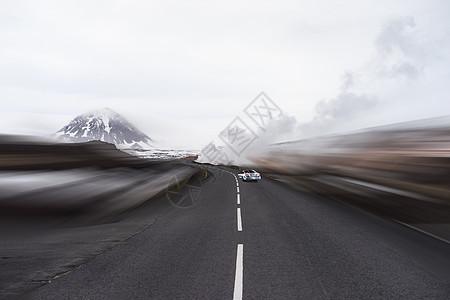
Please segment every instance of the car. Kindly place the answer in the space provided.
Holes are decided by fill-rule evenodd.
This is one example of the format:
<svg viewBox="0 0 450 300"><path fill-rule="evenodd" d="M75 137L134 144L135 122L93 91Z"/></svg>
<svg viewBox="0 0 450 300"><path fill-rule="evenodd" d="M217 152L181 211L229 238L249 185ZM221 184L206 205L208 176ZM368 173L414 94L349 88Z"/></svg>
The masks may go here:
<svg viewBox="0 0 450 300"><path fill-rule="evenodd" d="M261 174L254 170L243 170L242 172L238 174L238 178L242 179L244 181L256 181L261 180Z"/></svg>

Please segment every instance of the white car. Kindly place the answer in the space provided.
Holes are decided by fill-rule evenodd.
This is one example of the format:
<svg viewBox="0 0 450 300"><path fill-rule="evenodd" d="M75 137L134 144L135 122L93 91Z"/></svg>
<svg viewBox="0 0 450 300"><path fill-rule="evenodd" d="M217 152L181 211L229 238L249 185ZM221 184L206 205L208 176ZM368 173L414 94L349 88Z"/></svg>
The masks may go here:
<svg viewBox="0 0 450 300"><path fill-rule="evenodd" d="M238 178L242 179L244 181L256 181L261 180L261 174L254 170L243 170L242 172L238 174Z"/></svg>

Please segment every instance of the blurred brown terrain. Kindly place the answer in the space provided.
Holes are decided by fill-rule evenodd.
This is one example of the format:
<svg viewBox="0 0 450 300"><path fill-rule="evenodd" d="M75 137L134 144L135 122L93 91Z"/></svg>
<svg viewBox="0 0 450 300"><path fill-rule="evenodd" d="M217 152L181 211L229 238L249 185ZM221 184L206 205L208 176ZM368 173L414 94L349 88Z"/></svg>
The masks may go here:
<svg viewBox="0 0 450 300"><path fill-rule="evenodd" d="M448 117L381 127L350 134L330 136L273 145L269 153L254 161L274 177L305 191L312 193L325 195L380 216L409 225L437 236L445 240L450 241L450 123Z"/></svg>
<svg viewBox="0 0 450 300"><path fill-rule="evenodd" d="M187 163L196 157L188 157L183 160L152 160L139 158L118 150L114 145L98 141L79 143L59 143L48 141L42 141L34 137L2 135L0 139L0 214L2 218L21 217L27 218L31 216L60 215L88 216L92 219L104 218L119 214L135 208L151 198L169 189L176 177L180 182L192 176L199 168Z"/></svg>
<svg viewBox="0 0 450 300"><path fill-rule="evenodd" d="M0 135L0 170L58 170L89 167L107 168L122 167L144 167L149 165L148 161L140 159L118 150L113 144L98 141L94 141L82 143L61 143L43 142L34 137L18 136Z"/></svg>

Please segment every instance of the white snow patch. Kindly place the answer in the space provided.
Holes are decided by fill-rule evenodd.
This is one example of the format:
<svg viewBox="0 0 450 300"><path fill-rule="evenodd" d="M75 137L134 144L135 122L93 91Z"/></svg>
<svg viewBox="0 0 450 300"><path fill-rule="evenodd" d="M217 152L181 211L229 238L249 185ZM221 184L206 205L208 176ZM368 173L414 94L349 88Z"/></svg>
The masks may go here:
<svg viewBox="0 0 450 300"><path fill-rule="evenodd" d="M133 141L129 143L125 143L117 144L117 147L121 149L130 149L136 147L136 145L138 145L143 149L151 149L155 148L151 145L142 141L141 142L137 142L133 140Z"/></svg>
<svg viewBox="0 0 450 300"><path fill-rule="evenodd" d="M83 133L82 137L88 137L88 133L90 132L91 124L91 122L93 119L91 116L86 123L86 125L81 128L84 130L84 135Z"/></svg>
<svg viewBox="0 0 450 300"><path fill-rule="evenodd" d="M70 137L75 137L75 136L78 132L80 130L77 130L77 131L69 133Z"/></svg>
<svg viewBox="0 0 450 300"><path fill-rule="evenodd" d="M103 122L104 128L105 126L104 130L109 134L111 129L109 125L110 119L108 115L102 115L101 114L100 119Z"/></svg>
<svg viewBox="0 0 450 300"><path fill-rule="evenodd" d="M153 159L170 160L183 158L191 156L195 156L200 154L200 151L196 150L185 150L163 149L158 149L152 148L154 149L120 149L123 151L134 156L147 159Z"/></svg>

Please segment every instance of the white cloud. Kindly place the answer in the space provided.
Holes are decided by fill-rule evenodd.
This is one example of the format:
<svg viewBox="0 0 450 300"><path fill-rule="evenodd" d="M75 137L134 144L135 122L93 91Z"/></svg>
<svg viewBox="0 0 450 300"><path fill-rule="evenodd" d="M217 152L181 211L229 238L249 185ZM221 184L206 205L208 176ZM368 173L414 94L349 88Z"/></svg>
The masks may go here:
<svg viewBox="0 0 450 300"><path fill-rule="evenodd" d="M447 90L442 78L448 75L448 44L444 37L449 35L448 4L444 1L313 1L227 1L159 1L4 1L0 5L0 127L2 132L25 132L41 134L54 125L54 132L61 126L60 121L93 108L107 106L136 119L143 130L175 144L192 143L199 147L213 138L263 89L282 108L302 123L316 118L318 102L334 119L339 112L338 103L350 105L355 97L378 100L377 105L389 106L389 101L398 102L412 90L416 90L414 98L421 94L440 99ZM352 87L343 92L341 78L349 69L354 79ZM46 117L45 122L31 126L20 113ZM435 104L441 112L448 108L441 100ZM373 43L381 28L384 33ZM440 65L433 63L439 57ZM387 20L399 20L391 24Z"/></svg>

